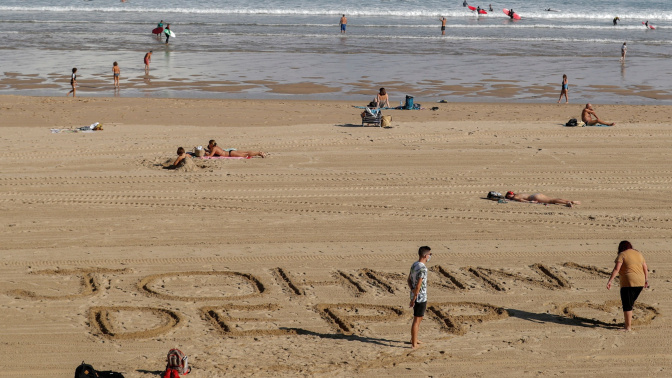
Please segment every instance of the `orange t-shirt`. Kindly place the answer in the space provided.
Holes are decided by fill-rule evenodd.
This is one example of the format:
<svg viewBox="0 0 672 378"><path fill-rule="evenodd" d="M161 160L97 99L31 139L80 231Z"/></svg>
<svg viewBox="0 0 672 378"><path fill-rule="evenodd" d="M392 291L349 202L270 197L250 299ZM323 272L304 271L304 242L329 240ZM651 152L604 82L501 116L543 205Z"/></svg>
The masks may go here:
<svg viewBox="0 0 672 378"><path fill-rule="evenodd" d="M642 254L638 251L633 249L629 249L618 254L615 263L621 262L622 264L619 271L620 281L620 287L643 287L645 284L645 277L643 268L643 264L645 264L645 260Z"/></svg>

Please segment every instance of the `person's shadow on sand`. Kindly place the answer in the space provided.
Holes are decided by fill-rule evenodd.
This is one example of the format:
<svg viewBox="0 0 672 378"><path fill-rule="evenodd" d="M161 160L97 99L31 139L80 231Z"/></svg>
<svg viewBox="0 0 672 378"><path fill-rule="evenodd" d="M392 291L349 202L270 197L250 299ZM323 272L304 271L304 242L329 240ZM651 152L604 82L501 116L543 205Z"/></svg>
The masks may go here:
<svg viewBox="0 0 672 378"><path fill-rule="evenodd" d="M403 348L403 345L405 342L397 340L392 340L380 338L367 337L356 335L331 334L314 332L298 328L292 328L280 327L280 329L291 331L295 332L300 335L305 335L314 336L325 339L356 341L384 346L389 347L398 347ZM400 344L402 345L392 345L393 344Z"/></svg>
<svg viewBox="0 0 672 378"><path fill-rule="evenodd" d="M148 370L140 369L136 369L136 373L137 372L145 374L150 374L160 376L165 372L165 370L157 371Z"/></svg>
<svg viewBox="0 0 672 378"><path fill-rule="evenodd" d="M597 328L616 329L622 327L617 324L606 323L598 320L579 317L569 317L560 315L545 313L536 313L515 309L506 309L508 312L510 317L513 317L541 324L546 323L552 323L571 326L577 326L589 328Z"/></svg>

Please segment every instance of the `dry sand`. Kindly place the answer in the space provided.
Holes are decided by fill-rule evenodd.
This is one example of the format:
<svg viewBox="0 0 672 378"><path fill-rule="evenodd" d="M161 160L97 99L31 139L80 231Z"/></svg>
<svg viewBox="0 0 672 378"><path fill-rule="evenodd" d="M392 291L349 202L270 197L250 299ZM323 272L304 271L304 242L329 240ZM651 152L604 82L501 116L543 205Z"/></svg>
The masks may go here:
<svg viewBox="0 0 672 378"><path fill-rule="evenodd" d="M122 371L126 377L157 377L164 369L166 351L176 346L188 354L196 377L251 376L610 376L617 375L670 376L672 363L669 239L672 233L671 107L657 106L595 106L600 117L617 122L617 127L563 128L562 123L580 114L581 104L437 104L439 111L391 111L393 128L358 127L359 111L347 103L233 100L190 100L37 98L0 96L0 236L2 252L0 310L0 377L66 377L83 359L100 369ZM622 317L617 289L605 290L619 240L628 239L644 254L651 269L651 287L640 296L633 333L616 331ZM419 332L424 345L414 352L409 346L411 313L404 279L421 244L433 247L429 282L429 310ZM178 146L190 149L211 139L223 146L270 152L268 159L194 160L194 172L161 170ZM517 203L499 203L482 199L489 190L538 192L583 202L576 208ZM103 132L50 134L49 129L83 126L96 121L104 123Z"/></svg>

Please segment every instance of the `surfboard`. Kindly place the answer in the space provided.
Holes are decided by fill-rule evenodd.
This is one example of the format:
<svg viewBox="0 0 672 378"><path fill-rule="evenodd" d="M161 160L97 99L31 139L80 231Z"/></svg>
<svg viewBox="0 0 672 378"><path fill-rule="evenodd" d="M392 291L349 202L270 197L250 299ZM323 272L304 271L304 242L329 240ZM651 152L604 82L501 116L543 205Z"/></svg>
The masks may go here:
<svg viewBox="0 0 672 378"><path fill-rule="evenodd" d="M514 12L513 19L518 20L522 19L521 18L521 16ZM510 17L509 14L509 10L505 8L503 9L503 13Z"/></svg>
<svg viewBox="0 0 672 378"><path fill-rule="evenodd" d="M161 34L163 32L164 28L162 27L158 27L152 30L153 35L154 34Z"/></svg>
<svg viewBox="0 0 672 378"><path fill-rule="evenodd" d="M168 29L169 30L164 30L164 33L169 32L170 34L168 35L172 38L175 38L176 35L174 31L173 33L173 31Z"/></svg>
<svg viewBox="0 0 672 378"><path fill-rule="evenodd" d="M487 12L483 9L482 8L479 12L479 14L487 14ZM474 11L478 8L477 7L469 6L468 7L470 10Z"/></svg>
<svg viewBox="0 0 672 378"><path fill-rule="evenodd" d="M653 30L655 30L655 27L653 25L649 24L648 27ZM646 26L646 23L644 22L641 23Z"/></svg>

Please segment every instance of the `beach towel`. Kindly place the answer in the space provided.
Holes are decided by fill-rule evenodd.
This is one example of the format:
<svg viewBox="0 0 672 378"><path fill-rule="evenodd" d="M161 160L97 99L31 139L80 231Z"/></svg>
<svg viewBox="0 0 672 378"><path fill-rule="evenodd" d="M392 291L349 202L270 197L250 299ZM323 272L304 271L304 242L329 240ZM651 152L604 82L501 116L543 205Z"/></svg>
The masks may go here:
<svg viewBox="0 0 672 378"><path fill-rule="evenodd" d="M197 158L204 159L249 159L252 157L238 157L220 156L203 156Z"/></svg>

